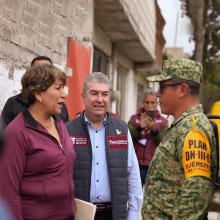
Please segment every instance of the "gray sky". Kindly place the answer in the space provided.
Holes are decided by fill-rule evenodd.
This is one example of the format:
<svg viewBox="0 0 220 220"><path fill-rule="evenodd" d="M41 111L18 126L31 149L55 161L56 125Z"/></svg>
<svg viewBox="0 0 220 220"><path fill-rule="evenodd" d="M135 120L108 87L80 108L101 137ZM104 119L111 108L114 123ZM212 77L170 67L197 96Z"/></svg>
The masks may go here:
<svg viewBox="0 0 220 220"><path fill-rule="evenodd" d="M161 12L166 22L163 33L166 40L166 44L165 47L174 47L175 45L175 41L176 25L178 19L177 33L176 43L176 47L183 47L185 53L190 53L188 54L192 55L194 48L194 43L193 41L189 42L189 39L192 34L193 30L193 27L190 20L185 14L183 18L181 16L182 12L181 7L181 2L178 0L158 0L158 4L161 10ZM179 15L179 20L178 18L177 20L177 15Z"/></svg>

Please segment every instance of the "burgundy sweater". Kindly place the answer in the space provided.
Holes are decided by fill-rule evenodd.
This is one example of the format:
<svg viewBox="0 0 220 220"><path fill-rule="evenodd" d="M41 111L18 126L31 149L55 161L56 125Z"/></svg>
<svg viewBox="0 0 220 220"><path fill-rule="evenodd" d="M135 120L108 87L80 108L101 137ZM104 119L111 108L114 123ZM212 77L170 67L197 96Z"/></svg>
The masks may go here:
<svg viewBox="0 0 220 220"><path fill-rule="evenodd" d="M73 217L76 212L76 205L74 197L74 191L73 172L75 161L75 152L73 148L73 143L66 129L64 122L59 118L54 116L54 120L61 139L62 148L56 139L40 124L34 119L26 108L7 126L5 133L5 150L2 156L0 164L0 177L1 191L2 195L10 207L16 219L67 219Z"/></svg>

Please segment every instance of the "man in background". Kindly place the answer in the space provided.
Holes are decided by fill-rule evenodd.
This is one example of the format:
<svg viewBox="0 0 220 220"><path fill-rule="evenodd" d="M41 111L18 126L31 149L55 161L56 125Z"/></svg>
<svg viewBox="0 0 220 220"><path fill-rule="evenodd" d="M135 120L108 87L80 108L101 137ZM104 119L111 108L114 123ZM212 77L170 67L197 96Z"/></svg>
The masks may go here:
<svg viewBox="0 0 220 220"><path fill-rule="evenodd" d="M5 130L5 129L10 122L22 111L24 106L25 106L25 103L21 94L20 92L19 94L9 98L6 102L6 103L2 111L1 117L0 120L0 125L1 125L3 130ZM51 59L45 56L39 56L35 58L34 58L31 63L31 66L42 64L48 64L53 65ZM64 102L62 105L63 107L59 116L60 116L63 121L65 122L69 121L69 116L67 108Z"/></svg>
<svg viewBox="0 0 220 220"><path fill-rule="evenodd" d="M138 114L132 115L128 123L128 127L130 131L133 141L135 150L139 164L142 184L142 188L145 183L146 178L148 170L150 164L156 149L160 142L164 134L168 127L168 121L160 115L159 111L156 109L158 104L157 101L156 92L150 89L149 89L144 93L142 102L144 106L140 108ZM155 110L155 117L153 118L149 117L149 110Z"/></svg>

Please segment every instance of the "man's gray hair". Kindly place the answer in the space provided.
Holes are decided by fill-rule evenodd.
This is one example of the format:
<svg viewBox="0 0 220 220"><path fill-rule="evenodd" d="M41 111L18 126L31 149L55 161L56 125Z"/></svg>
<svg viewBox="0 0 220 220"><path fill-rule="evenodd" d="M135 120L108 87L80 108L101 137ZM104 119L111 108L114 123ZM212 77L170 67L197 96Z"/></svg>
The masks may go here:
<svg viewBox="0 0 220 220"><path fill-rule="evenodd" d="M144 94L143 97L143 101L144 101L146 96L155 96L156 98L156 92L152 89L147 89Z"/></svg>
<svg viewBox="0 0 220 220"><path fill-rule="evenodd" d="M104 84L108 85L109 88L109 78L107 76L100 72L94 72L90 74L85 78L83 89L83 94L85 95L87 90L90 86L90 83L93 82Z"/></svg>

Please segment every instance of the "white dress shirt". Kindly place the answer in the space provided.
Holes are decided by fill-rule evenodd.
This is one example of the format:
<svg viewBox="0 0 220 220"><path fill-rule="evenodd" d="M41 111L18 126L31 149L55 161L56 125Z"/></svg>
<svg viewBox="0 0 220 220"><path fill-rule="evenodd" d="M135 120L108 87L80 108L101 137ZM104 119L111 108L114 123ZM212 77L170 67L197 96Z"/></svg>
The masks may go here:
<svg viewBox="0 0 220 220"><path fill-rule="evenodd" d="M92 163L91 185L90 196L90 202L94 203L111 202L111 197L107 166L105 146L105 132L106 116L101 125L97 130L96 130L88 120L84 114L85 121L87 123L91 141L93 158ZM134 149L132 139L128 129L128 167L127 171L128 173L127 177L128 183L128 215L127 219L132 220L138 219L138 212L141 206L143 200L143 196L140 175L139 167L136 155Z"/></svg>

